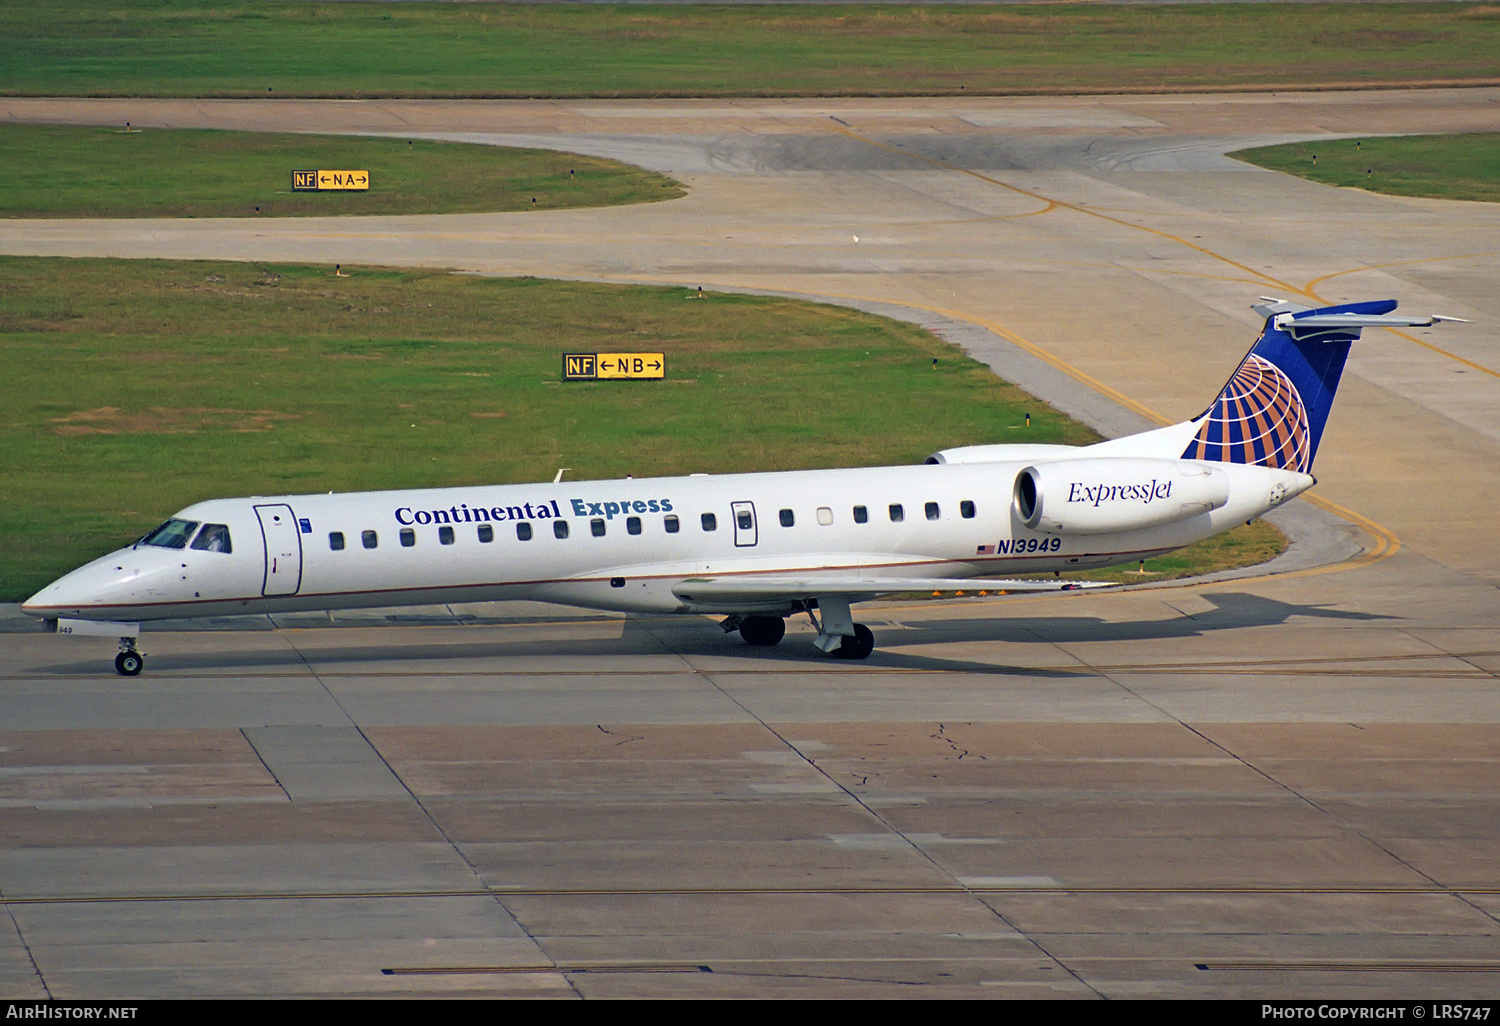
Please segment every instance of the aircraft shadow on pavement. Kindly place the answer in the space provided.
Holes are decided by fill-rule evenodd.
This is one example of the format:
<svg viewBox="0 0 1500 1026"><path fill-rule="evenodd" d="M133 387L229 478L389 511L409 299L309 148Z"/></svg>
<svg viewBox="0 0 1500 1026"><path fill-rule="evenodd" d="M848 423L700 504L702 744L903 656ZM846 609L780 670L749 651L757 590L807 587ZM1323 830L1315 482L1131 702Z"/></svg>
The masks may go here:
<svg viewBox="0 0 1500 1026"><path fill-rule="evenodd" d="M1056 617L999 617L983 620L935 620L913 624L903 621L907 630L918 633L914 644L991 639L1014 643L1057 643L1095 641L1123 642L1172 640L1195 637L1222 630L1247 629L1281 625L1294 616L1328 619L1362 621L1394 618L1385 615L1335 609L1324 605L1301 605L1281 602L1254 594L1235 592L1200 596L1215 606L1209 611L1161 619L1108 621L1094 616Z"/></svg>
<svg viewBox="0 0 1500 1026"><path fill-rule="evenodd" d="M870 658L858 664L832 660L810 646L811 634L791 634L775 649L755 649L738 644L737 652L749 662L829 664L878 669L943 669L955 671L1038 676L1093 675L1090 670L1058 671L911 652L921 646L994 643L1003 659L1004 646L1036 646L1097 641L1121 643L1187 639L1218 631L1278 626L1295 616L1360 621L1394 618L1385 615L1335 609L1324 605L1301 605L1281 602L1258 595L1239 592L1202 595L1216 608L1206 612L1163 619L1107 621L1096 616L1028 617L1000 616L944 620L926 613L892 617L901 627L882 629L880 604L857 607L856 618L870 620L878 646ZM667 622L656 618L650 627L675 653L690 656L734 655L736 647L725 650L723 638L700 630L691 622ZM934 604L934 615L942 608Z"/></svg>
<svg viewBox="0 0 1500 1026"><path fill-rule="evenodd" d="M626 619L621 636L601 638L450 641L409 641L347 646L302 639L294 648L236 652L231 641L222 652L153 653L149 631L140 640L151 671L231 670L276 673L294 669L330 676L349 673L460 672L457 663L494 661L494 667L466 667L474 673L506 674L509 659L558 657L605 660L647 656L730 658L749 666L869 669L927 669L1028 676L1090 676L1093 671L1045 669L910 651L923 646L988 643L998 646L1034 646L1099 641L1121 643L1187 639L1218 631L1276 626L1298 617L1359 621L1395 619L1386 615L1286 603L1247 593L1203 594L1213 610L1163 619L1109 621L1096 616L997 616L944 620L924 612L899 618L897 628L883 628L880 605L860 607L874 626L878 646L871 658L857 663L833 659L812 648L810 632L793 632L776 648L751 648L699 618L646 617ZM98 656L37 668L40 673L98 676L102 666ZM526 666L526 673L562 675L619 672L620 666L592 664L588 666ZM679 664L654 667L661 673L683 672ZM653 667L631 667L648 674Z"/></svg>

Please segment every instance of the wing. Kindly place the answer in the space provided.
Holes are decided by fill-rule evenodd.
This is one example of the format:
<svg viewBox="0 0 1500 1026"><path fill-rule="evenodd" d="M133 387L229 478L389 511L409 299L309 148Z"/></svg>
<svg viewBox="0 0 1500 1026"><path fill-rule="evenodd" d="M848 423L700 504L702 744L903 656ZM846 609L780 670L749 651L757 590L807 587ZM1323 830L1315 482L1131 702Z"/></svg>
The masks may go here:
<svg viewBox="0 0 1500 1026"><path fill-rule="evenodd" d="M778 600L793 601L838 596L854 601L907 592L964 592L993 591L1010 593L1067 591L1110 586L1105 582L1083 582L1056 580L1016 580L973 578L863 578L832 576L758 574L754 575L688 578L673 586L672 592L685 602L698 606L752 604L762 604Z"/></svg>

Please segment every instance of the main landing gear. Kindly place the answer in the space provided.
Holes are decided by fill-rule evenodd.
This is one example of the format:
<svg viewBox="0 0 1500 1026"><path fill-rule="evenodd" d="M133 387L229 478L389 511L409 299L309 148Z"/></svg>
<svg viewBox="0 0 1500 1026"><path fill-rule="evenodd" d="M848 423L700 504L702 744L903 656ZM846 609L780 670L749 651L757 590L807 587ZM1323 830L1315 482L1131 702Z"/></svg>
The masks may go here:
<svg viewBox="0 0 1500 1026"><path fill-rule="evenodd" d="M123 676L131 677L139 675L144 667L144 659L142 654L137 651L135 637L121 637L120 642L120 652L116 657L114 663L117 673Z"/></svg>
<svg viewBox="0 0 1500 1026"><path fill-rule="evenodd" d="M843 625L849 634L827 632L829 618L825 613L824 624L819 624L810 607L806 612L820 632L815 643L819 649L837 658L856 660L868 658L873 652L875 645L873 633L867 626L851 622ZM769 615L749 615L735 614L722 621L721 626L726 633L737 631L748 645L755 647L772 647L782 641L786 631L785 618Z"/></svg>
<svg viewBox="0 0 1500 1026"><path fill-rule="evenodd" d="M873 652L875 645L872 631L866 625L856 623L852 625L855 632L853 636L842 636L837 648L830 653L839 658L854 660L862 660L868 658Z"/></svg>
<svg viewBox="0 0 1500 1026"><path fill-rule="evenodd" d="M740 624L739 631L743 640L752 647L771 647L779 643L785 635L785 619L774 616L746 616Z"/></svg>

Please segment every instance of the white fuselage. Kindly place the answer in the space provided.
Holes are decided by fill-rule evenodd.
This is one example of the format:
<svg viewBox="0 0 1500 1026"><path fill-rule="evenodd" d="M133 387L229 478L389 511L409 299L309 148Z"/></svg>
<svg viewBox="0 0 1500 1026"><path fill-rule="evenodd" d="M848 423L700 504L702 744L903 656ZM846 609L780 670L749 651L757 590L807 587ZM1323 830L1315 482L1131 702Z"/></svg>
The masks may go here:
<svg viewBox="0 0 1500 1026"><path fill-rule="evenodd" d="M176 514L180 520L228 526L231 552L139 544L110 553L45 588L24 605L35 616L113 621L516 599L542 600L610 610L653 612L790 612L788 601L762 598L696 605L675 595L672 587L689 578L801 573L865 578L964 577L1082 569L1132 561L1187 545L1260 515L1313 484L1309 475L1254 466L1214 465L1213 473L1227 475L1227 501L1216 508L1161 525L1102 534L1027 529L1014 500L1018 474L1034 460L727 475L225 499L199 503ZM1080 459L1103 447L1087 447L1069 455Z"/></svg>

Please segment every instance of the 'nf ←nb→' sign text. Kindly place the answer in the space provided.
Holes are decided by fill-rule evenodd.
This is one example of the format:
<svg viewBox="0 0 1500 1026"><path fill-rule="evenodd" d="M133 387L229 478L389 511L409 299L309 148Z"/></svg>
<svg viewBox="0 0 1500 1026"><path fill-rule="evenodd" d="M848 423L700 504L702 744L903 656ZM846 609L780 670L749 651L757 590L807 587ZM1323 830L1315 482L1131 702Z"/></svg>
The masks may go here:
<svg viewBox="0 0 1500 1026"><path fill-rule="evenodd" d="M664 379L665 357L663 353L573 353L563 355L563 380L640 379Z"/></svg>
<svg viewBox="0 0 1500 1026"><path fill-rule="evenodd" d="M369 172L365 170L292 170L292 191L341 191L354 190L363 191L369 189Z"/></svg>

